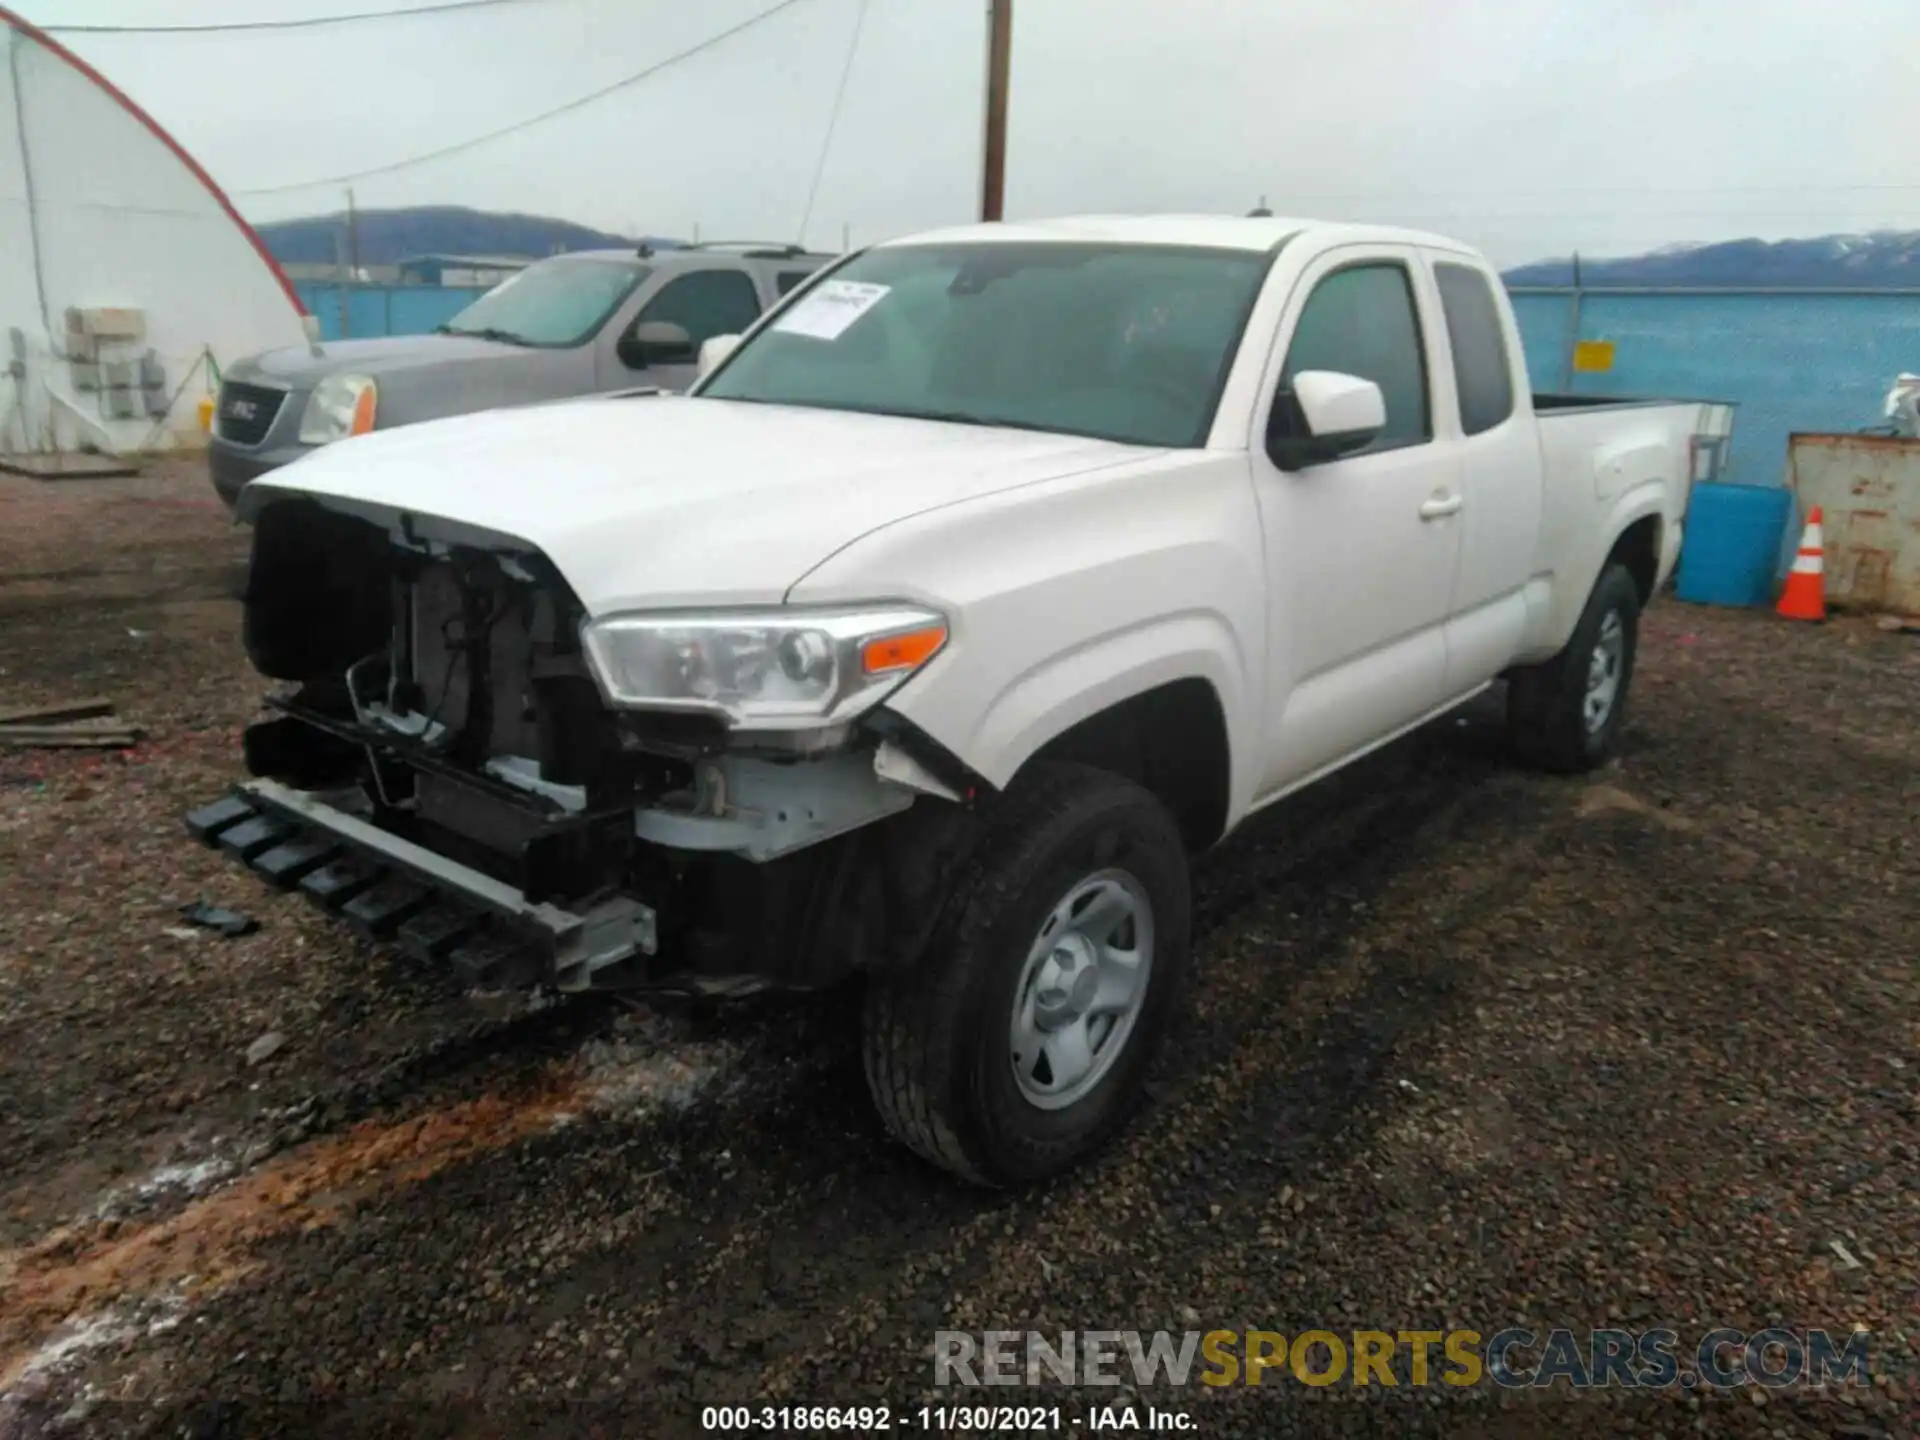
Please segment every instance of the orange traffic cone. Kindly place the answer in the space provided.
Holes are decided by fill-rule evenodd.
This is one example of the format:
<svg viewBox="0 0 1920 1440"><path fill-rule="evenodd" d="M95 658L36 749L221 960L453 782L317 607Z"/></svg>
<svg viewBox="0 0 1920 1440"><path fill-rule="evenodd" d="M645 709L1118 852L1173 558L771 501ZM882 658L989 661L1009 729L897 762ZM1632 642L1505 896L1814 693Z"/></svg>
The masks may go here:
<svg viewBox="0 0 1920 1440"><path fill-rule="evenodd" d="M1795 560L1776 608L1778 615L1789 619L1817 621L1827 618L1824 597L1824 555L1821 508L1816 506L1809 515Z"/></svg>

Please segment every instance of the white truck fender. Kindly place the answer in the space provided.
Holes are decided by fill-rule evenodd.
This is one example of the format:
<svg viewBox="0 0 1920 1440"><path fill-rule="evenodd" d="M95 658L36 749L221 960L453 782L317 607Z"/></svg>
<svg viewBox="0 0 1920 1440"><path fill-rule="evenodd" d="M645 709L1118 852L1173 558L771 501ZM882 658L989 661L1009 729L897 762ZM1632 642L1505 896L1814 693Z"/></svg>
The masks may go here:
<svg viewBox="0 0 1920 1440"><path fill-rule="evenodd" d="M1671 461L1670 451L1664 442L1636 437L1620 444L1596 446L1593 460L1593 474L1596 500L1603 503L1615 501L1641 484L1658 484Z"/></svg>
<svg viewBox="0 0 1920 1440"><path fill-rule="evenodd" d="M1531 611L1525 637L1514 658L1518 664L1540 663L1558 653L1567 643L1592 594L1606 560L1625 533L1649 517L1660 524L1652 560L1655 590L1669 575L1676 557L1694 456L1688 439L1701 423L1700 405L1689 402L1628 404L1616 410L1601 408L1545 417L1540 423L1543 459L1550 481L1535 575L1549 579L1541 606Z"/></svg>
<svg viewBox="0 0 1920 1440"><path fill-rule="evenodd" d="M1125 701L1181 680L1201 680L1210 686L1223 712L1230 766L1229 823L1245 811L1254 781L1256 740L1247 703L1246 658L1225 616L1190 610L1098 636L1015 677L962 722L964 733L953 733L955 716L949 707L916 707L916 687L910 683L888 705L945 744L992 784L1004 787L1043 746L1083 721Z"/></svg>
<svg viewBox="0 0 1920 1440"><path fill-rule="evenodd" d="M1636 524L1650 517L1659 521L1662 534L1656 587L1669 574L1673 557L1677 555L1677 527L1667 517L1666 480L1658 475L1629 482L1614 498L1601 523L1593 527L1576 567L1568 569L1564 583L1556 585L1548 632L1556 638L1548 653L1555 653L1569 640L1597 583L1606 560L1622 536Z"/></svg>

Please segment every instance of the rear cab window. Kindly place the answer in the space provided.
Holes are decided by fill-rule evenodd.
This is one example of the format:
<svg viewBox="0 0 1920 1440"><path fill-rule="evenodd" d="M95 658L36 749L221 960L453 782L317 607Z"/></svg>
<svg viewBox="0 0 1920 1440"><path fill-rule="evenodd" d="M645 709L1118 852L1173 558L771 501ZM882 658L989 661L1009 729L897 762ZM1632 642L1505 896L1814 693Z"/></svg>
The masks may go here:
<svg viewBox="0 0 1920 1440"><path fill-rule="evenodd" d="M1477 268L1456 262L1438 261L1433 266L1447 331L1458 396L1460 422L1464 435L1475 436L1499 426L1514 414L1513 360L1504 327L1500 307L1488 276Z"/></svg>

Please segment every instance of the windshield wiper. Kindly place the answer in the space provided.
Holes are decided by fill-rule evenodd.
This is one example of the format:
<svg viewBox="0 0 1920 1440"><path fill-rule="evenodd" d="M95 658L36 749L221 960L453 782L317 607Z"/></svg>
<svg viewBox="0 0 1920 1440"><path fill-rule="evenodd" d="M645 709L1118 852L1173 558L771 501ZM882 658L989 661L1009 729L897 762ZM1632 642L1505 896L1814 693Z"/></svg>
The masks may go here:
<svg viewBox="0 0 1920 1440"><path fill-rule="evenodd" d="M777 404L799 404L804 407L853 412L888 418L924 420L989 428L1002 428L1053 434L1064 433L1053 427L1042 424L955 410L934 410L895 408L847 403L841 404L780 401L776 399L757 402ZM740 397L715 397L731 399Z"/></svg>
<svg viewBox="0 0 1920 1440"><path fill-rule="evenodd" d="M985 416L963 411L898 409L848 403L832 403L783 399L757 396L718 395L706 397L736 403L761 404L872 415L877 417L935 421L987 428L1001 428L1054 435L1085 435L1089 438L1106 438L1087 432L1064 430L1055 426L1000 417Z"/></svg>
<svg viewBox="0 0 1920 1440"><path fill-rule="evenodd" d="M871 412L895 415L900 418L918 419L991 428L1002 428L1053 434L1063 433L1050 426L1002 417L984 416L962 411L900 410L899 411Z"/></svg>
<svg viewBox="0 0 1920 1440"><path fill-rule="evenodd" d="M513 332L496 327L463 328L444 323L434 328L436 333L483 339L530 348L535 343Z"/></svg>

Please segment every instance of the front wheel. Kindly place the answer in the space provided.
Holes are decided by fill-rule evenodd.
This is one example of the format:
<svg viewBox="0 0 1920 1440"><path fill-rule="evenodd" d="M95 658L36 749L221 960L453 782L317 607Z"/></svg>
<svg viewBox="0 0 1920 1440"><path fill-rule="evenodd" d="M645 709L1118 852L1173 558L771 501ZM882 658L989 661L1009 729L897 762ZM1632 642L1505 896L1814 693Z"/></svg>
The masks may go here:
<svg viewBox="0 0 1920 1440"><path fill-rule="evenodd" d="M1626 567L1614 563L1602 573L1566 647L1549 660L1514 672L1509 689L1509 727L1516 748L1524 760L1547 770L1566 773L1594 769L1615 754L1625 723L1627 693L1635 662L1640 601L1638 584Z"/></svg>
<svg viewBox="0 0 1920 1440"><path fill-rule="evenodd" d="M1155 798L1133 783L1090 767L1046 764L1007 793L954 897L947 928L912 968L872 980L866 1004L864 1054L869 1087L889 1131L925 1158L976 1182L1000 1185L1030 1182L1060 1172L1100 1147L1123 1126L1140 1101L1148 1067L1183 990L1189 959L1190 893L1184 844L1173 818Z"/></svg>

